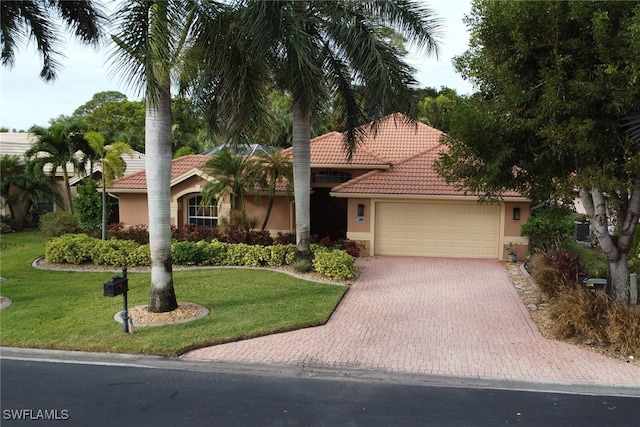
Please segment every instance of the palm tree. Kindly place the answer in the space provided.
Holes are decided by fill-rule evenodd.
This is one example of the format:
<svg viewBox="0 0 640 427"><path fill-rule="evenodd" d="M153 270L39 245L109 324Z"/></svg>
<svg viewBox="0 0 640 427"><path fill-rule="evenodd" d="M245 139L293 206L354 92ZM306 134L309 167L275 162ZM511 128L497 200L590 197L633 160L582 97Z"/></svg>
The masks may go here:
<svg viewBox="0 0 640 427"><path fill-rule="evenodd" d="M437 53L438 44L436 38L439 22L428 9L416 1L293 1L272 0L266 1L243 0L242 21L252 24L235 26L242 34L241 40L249 40L251 57L238 64L237 51L211 43L208 69L217 71L215 82L219 85L217 96L208 96L218 110L233 115L246 105L241 100L260 98L254 83L262 78L261 84L264 92L269 87L265 82L274 79L277 87L291 94L293 126L293 166L296 220L297 251L300 256L309 256L310 232L310 124L330 96L334 96L338 107L337 114L346 130L345 144L350 158L360 138L358 127L369 120L380 118L389 113L400 111L411 117L415 115L410 86L415 82L411 75L411 68L401 60L397 45L387 37L391 27L412 42L419 43L427 53ZM232 94L231 100L223 99L223 95ZM241 94L250 93L252 97Z"/></svg>
<svg viewBox="0 0 640 427"><path fill-rule="evenodd" d="M241 153L237 153L230 149L223 149L216 155L206 162L204 166L209 174L215 179L207 183L203 189L202 194L202 198L203 204L208 205L220 198L230 197L231 210L245 212L244 196L246 192L254 189L257 179L257 173L256 162L249 157Z"/></svg>
<svg viewBox="0 0 640 427"><path fill-rule="evenodd" d="M37 207L40 202L61 204L62 200L57 188L44 174L41 169L31 167L27 164L24 173L16 177L12 184L18 190L7 199L8 203L17 205L22 215L16 219L16 226L19 230L23 228L26 216L30 213L33 206Z"/></svg>
<svg viewBox="0 0 640 427"><path fill-rule="evenodd" d="M288 189L291 185L293 180L293 166L288 157L283 155L280 151L271 149L268 153L259 154L257 161L261 177L259 184L261 190L267 192L269 198L268 205L264 220L261 229L265 230L271 213L275 198L276 188L278 182L286 182Z"/></svg>
<svg viewBox="0 0 640 427"><path fill-rule="evenodd" d="M57 121L47 129L41 128L36 128L32 131L37 135L38 139L25 153L25 157L30 159L30 167L42 171L45 165L51 165L51 178L54 178L58 169L61 169L65 188L68 208L69 212L74 213L73 202L70 185L68 168L69 164L75 172L84 173L84 160L76 156L76 152L83 148L86 143L83 138L81 128L77 123L70 121Z"/></svg>
<svg viewBox="0 0 640 427"><path fill-rule="evenodd" d="M11 67L14 63L17 45L27 39L34 38L36 47L43 59L43 67L39 75L46 81L54 80L59 66L58 57L62 54L57 50L61 40L60 30L58 22L59 17L73 33L75 37L83 43L96 45L100 42L102 32L101 27L106 18L99 3L89 0L85 1L45 0L23 0L19 1L0 1L1 43L1 53L0 57L3 65Z"/></svg>
<svg viewBox="0 0 640 427"><path fill-rule="evenodd" d="M188 2L177 0L135 0L125 2L120 10L116 12L119 34L111 37L116 45L113 64L133 86L145 94L146 103L145 136L146 169L149 219L149 233L151 257L151 287L148 308L150 312L165 312L175 310L177 306L173 282L171 254L170 191L170 177L172 154L171 75L173 70L178 74L179 61L190 59L182 54L197 35L203 32L216 33L216 19L229 8L224 3L210 2Z"/></svg>
<svg viewBox="0 0 640 427"><path fill-rule="evenodd" d="M18 177L24 174L25 170L24 164L18 156L5 154L0 159L0 178L1 182L0 187L0 196L9 210L11 217L15 220L16 216L13 207L13 203L11 203L11 195L10 191L12 186L14 186Z"/></svg>
<svg viewBox="0 0 640 427"><path fill-rule="evenodd" d="M124 154L132 155L134 151L129 144L122 142L118 142L105 146L105 141L101 134L96 131L86 132L84 136L93 150L98 155L102 171L102 230L101 235L103 240L106 240L107 218L107 201L106 186L110 184L115 179L123 176L126 168L126 164L122 157Z"/></svg>

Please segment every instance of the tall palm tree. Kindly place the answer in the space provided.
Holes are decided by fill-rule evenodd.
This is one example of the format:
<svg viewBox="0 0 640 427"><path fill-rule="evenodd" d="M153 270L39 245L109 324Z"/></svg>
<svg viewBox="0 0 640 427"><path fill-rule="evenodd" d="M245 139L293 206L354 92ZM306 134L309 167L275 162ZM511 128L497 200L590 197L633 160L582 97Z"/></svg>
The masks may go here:
<svg viewBox="0 0 640 427"><path fill-rule="evenodd" d="M242 21L252 24L235 26L242 34L241 40L250 40L251 57L239 65L235 50L210 44L209 69L219 72L213 80L219 85L217 96L209 96L218 111L235 112L245 105L238 101L252 98L241 94L254 92L253 98L257 100L255 81L261 78L263 91L270 87L264 83L274 78L277 87L290 93L292 98L294 191L295 197L297 250L300 256L309 256L310 231L310 125L312 118L319 113L329 96L335 96L338 115L346 132L345 144L350 158L360 138L358 127L369 120L374 120L392 112L400 111L413 118L415 114L410 86L415 83L409 66L401 60L397 45L387 37L391 28L429 53L437 53L437 34L439 23L430 10L419 2L386 0L356 2L352 1L246 0L242 2ZM220 99L232 93L231 100Z"/></svg>
<svg viewBox="0 0 640 427"><path fill-rule="evenodd" d="M73 213L74 209L70 186L68 166L71 166L76 173L84 173L84 164L83 159L76 156L76 152L84 147L86 143L83 137L81 128L77 123L68 121L60 121L51 125L48 129L40 128L34 129L34 133L38 138L36 142L25 152L25 157L30 159L29 164L31 168L35 168L42 172L44 165L50 165L51 169L51 177L54 178L59 168L62 173L66 195L68 210Z"/></svg>
<svg viewBox="0 0 640 427"><path fill-rule="evenodd" d="M0 59L4 66L13 66L15 59L15 49L25 40L34 39L36 47L43 59L43 67L39 75L46 81L55 79L59 64L58 59L61 54L58 49L61 41L61 33L58 22L60 18L77 39L84 43L97 45L100 41L102 32L101 27L106 18L99 3L91 0L83 1L51 0L23 0L17 1L3 0L0 4L0 42L1 50Z"/></svg>
<svg viewBox="0 0 640 427"><path fill-rule="evenodd" d="M226 4L213 1L201 2L189 2L178 0L134 0L125 2L120 10L116 12L119 33L112 38L116 45L113 65L132 85L145 94L146 104L145 133L146 173L149 216L149 233L151 257L151 285L148 310L152 312L165 312L174 310L177 306L173 282L171 254L170 192L170 177L172 154L172 124L171 105L172 71L178 74L180 61L191 58L183 56L185 48L192 46L193 39L201 32L216 33L218 16L229 8Z"/></svg>
<svg viewBox="0 0 640 427"><path fill-rule="evenodd" d="M146 102L145 135L146 171L149 217L149 234L151 257L151 287L148 308L150 312L165 312L174 310L178 307L174 289L171 259L171 231L169 203L170 199L170 181L172 140L171 135L171 70L175 63L175 46L184 31L179 27L185 24L186 11L183 2L173 1L132 1L125 3L117 13L120 33L112 37L117 46L115 54L114 66L124 72L129 81L145 93Z"/></svg>
<svg viewBox="0 0 640 427"><path fill-rule="evenodd" d="M104 137L97 131L86 132L84 136L93 150L98 156L102 171L102 227L101 236L103 240L106 240L107 222L107 200L106 187L116 178L122 177L126 169L126 164L122 157L124 154L132 155L134 151L130 145L120 141L109 145L105 145Z"/></svg>
<svg viewBox="0 0 640 427"><path fill-rule="evenodd" d="M285 182L289 188L293 183L293 165L287 156L284 156L280 151L272 149L267 153L262 153L258 155L257 163L259 172L261 178L258 183L262 191L266 191L269 199L266 214L261 229L265 230L270 217L275 198L276 188L278 182Z"/></svg>

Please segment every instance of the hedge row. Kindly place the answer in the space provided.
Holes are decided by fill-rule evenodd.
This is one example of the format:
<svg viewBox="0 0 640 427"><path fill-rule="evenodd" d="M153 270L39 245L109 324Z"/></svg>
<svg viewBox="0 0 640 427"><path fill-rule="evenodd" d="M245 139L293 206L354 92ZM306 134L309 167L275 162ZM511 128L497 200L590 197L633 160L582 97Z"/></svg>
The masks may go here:
<svg viewBox="0 0 640 427"><path fill-rule="evenodd" d="M260 245L250 245L242 243L234 244L214 240L210 242L195 242L185 241L172 243L172 257L174 265L201 266L267 266L274 267L293 264L295 257L296 246L292 244L264 246ZM148 244L142 245L133 241L116 239L102 240L82 234L67 234L51 240L45 246L45 259L51 263L62 263L75 264L92 263L98 265L109 265L121 267L150 266L150 250ZM346 280L354 278L356 274L353 257L342 250L332 250L320 245L311 245L314 256L313 265L315 270L323 276L336 280Z"/></svg>

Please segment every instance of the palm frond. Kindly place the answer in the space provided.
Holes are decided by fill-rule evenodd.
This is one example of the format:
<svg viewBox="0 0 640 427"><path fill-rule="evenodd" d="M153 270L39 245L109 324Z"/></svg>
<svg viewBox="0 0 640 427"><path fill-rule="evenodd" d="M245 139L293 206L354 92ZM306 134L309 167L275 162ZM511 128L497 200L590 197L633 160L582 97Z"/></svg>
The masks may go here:
<svg viewBox="0 0 640 427"><path fill-rule="evenodd" d="M626 117L622 119L622 124L623 128L626 128L626 132L633 141L640 144L640 114L635 114Z"/></svg>

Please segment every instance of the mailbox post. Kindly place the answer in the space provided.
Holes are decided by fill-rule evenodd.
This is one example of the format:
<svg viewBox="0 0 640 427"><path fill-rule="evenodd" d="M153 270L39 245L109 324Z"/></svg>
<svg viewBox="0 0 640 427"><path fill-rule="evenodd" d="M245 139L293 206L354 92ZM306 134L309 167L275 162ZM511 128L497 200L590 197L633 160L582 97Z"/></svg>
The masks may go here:
<svg viewBox="0 0 640 427"><path fill-rule="evenodd" d="M128 287L127 268L123 268L122 272L122 276L116 275L109 281L104 283L104 296L110 297L114 297L118 295L123 295L123 311L121 315L123 320L123 331L126 333L133 333L133 326L131 320L128 316L128 304L127 297Z"/></svg>

